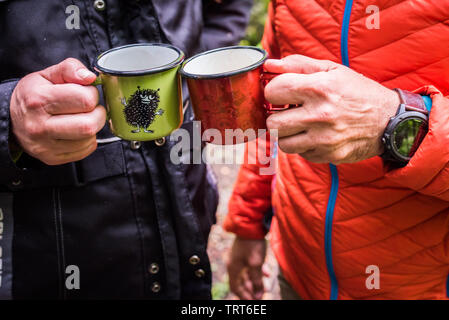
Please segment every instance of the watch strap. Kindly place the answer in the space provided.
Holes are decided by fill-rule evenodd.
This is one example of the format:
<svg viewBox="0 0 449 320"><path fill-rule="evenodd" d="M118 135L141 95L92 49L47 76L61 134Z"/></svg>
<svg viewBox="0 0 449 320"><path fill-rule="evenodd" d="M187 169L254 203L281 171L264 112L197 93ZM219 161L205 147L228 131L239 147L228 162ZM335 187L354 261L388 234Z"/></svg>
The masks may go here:
<svg viewBox="0 0 449 320"><path fill-rule="evenodd" d="M424 100L421 95L404 90L397 88L395 89L394 89L399 95L401 101L402 102L400 103L405 105L405 110L408 111L413 111L420 112L428 115L428 111L425 104Z"/></svg>

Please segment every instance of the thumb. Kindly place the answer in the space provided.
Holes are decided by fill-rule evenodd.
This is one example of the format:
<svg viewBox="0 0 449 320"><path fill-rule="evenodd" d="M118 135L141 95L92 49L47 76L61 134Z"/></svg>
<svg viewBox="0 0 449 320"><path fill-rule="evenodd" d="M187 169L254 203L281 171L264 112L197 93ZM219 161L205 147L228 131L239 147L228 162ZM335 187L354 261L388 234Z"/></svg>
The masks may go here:
<svg viewBox="0 0 449 320"><path fill-rule="evenodd" d="M79 60L72 58L68 58L60 63L52 66L40 72L43 77L49 81L54 84L58 84L71 83L82 85L88 85L95 81L96 75L84 66Z"/></svg>
<svg viewBox="0 0 449 320"><path fill-rule="evenodd" d="M279 60L275 59L269 59L265 62L264 67L265 71L273 73L291 73L308 74L320 72L326 72L338 68L338 64L328 60L321 60L315 59L301 55L295 54L296 55L291 55Z"/></svg>

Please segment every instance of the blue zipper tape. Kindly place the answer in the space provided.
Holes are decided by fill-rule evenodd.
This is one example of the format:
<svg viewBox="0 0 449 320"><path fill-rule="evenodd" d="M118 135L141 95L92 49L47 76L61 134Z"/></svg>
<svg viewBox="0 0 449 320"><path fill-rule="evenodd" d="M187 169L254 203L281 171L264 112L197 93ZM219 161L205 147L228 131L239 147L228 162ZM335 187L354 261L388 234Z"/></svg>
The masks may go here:
<svg viewBox="0 0 449 320"><path fill-rule="evenodd" d="M330 164L330 168L332 180L331 189L326 212L325 227L325 248L326 264L331 284L330 300L337 300L338 296L338 284L333 266L332 257L332 226L336 199L338 194L339 180L337 166ZM348 35L351 12L352 10L353 0L347 0L345 4L345 8L341 32L341 55L343 64L349 67L348 44Z"/></svg>
<svg viewBox="0 0 449 320"><path fill-rule="evenodd" d="M332 181L330 193L326 212L325 229L325 249L326 263L331 283L331 287L330 300L336 300L338 297L338 285L333 266L332 257L332 225L335 206L338 190L339 184L338 171L336 166L330 163L330 166Z"/></svg>
<svg viewBox="0 0 449 320"><path fill-rule="evenodd" d="M348 45L348 35L350 19L352 9L353 1L354 0L347 0L345 6L344 16L343 19L341 33L341 50L342 62L344 65L349 67Z"/></svg>

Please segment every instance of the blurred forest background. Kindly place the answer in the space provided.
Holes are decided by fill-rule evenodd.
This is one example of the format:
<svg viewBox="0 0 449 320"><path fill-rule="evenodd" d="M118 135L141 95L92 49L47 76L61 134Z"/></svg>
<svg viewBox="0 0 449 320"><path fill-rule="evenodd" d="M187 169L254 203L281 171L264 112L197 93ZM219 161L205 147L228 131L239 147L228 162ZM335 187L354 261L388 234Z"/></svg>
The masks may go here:
<svg viewBox="0 0 449 320"><path fill-rule="evenodd" d="M259 45L262 38L264 27L267 11L269 0L253 0L254 4L252 10L249 25L247 29L246 35L241 42L242 45L248 45L255 46Z"/></svg>
<svg viewBox="0 0 449 320"><path fill-rule="evenodd" d="M213 275L213 280L212 293L213 299L236 299L236 297L230 292L226 267L227 256L234 239L234 235L224 231L222 227L223 220L227 213L228 204L238 172L239 166L243 159L244 145L235 145L221 146L208 144L208 153L212 158L210 163L226 163L224 164L212 164L212 168L217 177L220 196L220 200L217 212L217 224L213 226L209 240L208 251L210 258ZM259 46L262 38L267 10L269 0L254 0L250 21L245 38L241 41L241 45ZM265 270L270 274L264 280L266 292L262 299L279 299L279 292L277 278L277 263L270 249L268 249L267 258L266 257Z"/></svg>

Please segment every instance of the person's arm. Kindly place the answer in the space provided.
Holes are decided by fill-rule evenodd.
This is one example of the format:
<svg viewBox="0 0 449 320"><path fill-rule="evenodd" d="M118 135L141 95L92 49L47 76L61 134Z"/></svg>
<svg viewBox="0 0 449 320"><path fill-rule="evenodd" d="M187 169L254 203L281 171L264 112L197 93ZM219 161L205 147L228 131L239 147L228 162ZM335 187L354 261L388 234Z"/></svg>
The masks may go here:
<svg viewBox="0 0 449 320"><path fill-rule="evenodd" d="M229 211L224 222L224 229L237 235L229 255L228 268L230 288L239 298L247 300L252 299L261 299L264 292L262 267L265 259L266 245L264 237L267 232L264 222L264 216L271 207L271 187L274 172L266 168L275 169L273 157L269 161L265 161L272 153L272 144L268 143L264 136L255 141L249 142L245 149L245 161L240 170L229 204ZM262 153L265 153L263 161L258 161Z"/></svg>
<svg viewBox="0 0 449 320"><path fill-rule="evenodd" d="M278 130L279 137L278 144L284 152L298 154L309 161L317 163L330 163L341 165L362 161L382 154L384 149L381 137L389 121L396 113L400 102L399 95L394 91L348 68L330 61L318 60L299 55L292 55L279 60L267 60L265 67L269 72L284 73L276 77L266 86L265 95L268 101L274 104L301 104L302 108L294 108L271 115L266 122L270 129ZM386 177L399 186L406 187L420 193L449 201L449 100L431 85L414 91L423 96L430 96L432 104L429 121L429 130L414 155L405 167L395 169L385 165Z"/></svg>
<svg viewBox="0 0 449 320"><path fill-rule="evenodd" d="M264 33L262 41L262 47L268 52L269 58L276 59L281 59L281 54L280 49L278 44L276 36L276 32L274 24L274 3L270 2L268 6L268 11L266 20L265 24Z"/></svg>
<svg viewBox="0 0 449 320"><path fill-rule="evenodd" d="M228 206L228 213L224 221L224 229L234 233L238 236L247 239L264 239L267 232L264 222L265 215L271 210L271 190L275 167L273 155L274 151L274 144L265 135L256 140L249 142L245 148L245 157L244 162L241 166L239 172Z"/></svg>
<svg viewBox="0 0 449 320"><path fill-rule="evenodd" d="M229 205L229 210L224 222L224 229L237 235L230 253L227 267L229 276L230 289L241 299L261 299L264 291L262 267L265 259L266 249L265 235L268 231L264 223L265 216L271 209L271 197L274 174L261 174L267 165L263 165L248 153L248 149L255 150L247 146L251 144L258 144L262 149L269 150L268 155L273 153L272 144L267 144L267 140L263 137L248 144L245 149L245 162L241 166ZM263 48L267 51L270 57L279 57L280 53L274 36L272 3L270 3L262 43Z"/></svg>
<svg viewBox="0 0 449 320"><path fill-rule="evenodd" d="M267 231L263 222L265 216L271 207L271 186L274 175L261 175L259 170L265 166L254 160L252 161L246 161L241 167L239 173L229 204L229 210L224 222L224 227L227 231L232 232L243 238L250 239L263 239ZM273 3L270 1L262 42L263 48L267 51L270 57L276 58L280 57L280 52L276 40L274 27L272 23L274 18ZM264 138L260 147L269 148L268 140ZM245 149L245 156L248 157L248 145Z"/></svg>
<svg viewBox="0 0 449 320"><path fill-rule="evenodd" d="M204 25L202 35L202 43L205 50L233 45L239 42L244 35L249 19L253 0L203 0L203 13Z"/></svg>

